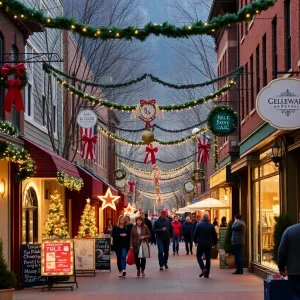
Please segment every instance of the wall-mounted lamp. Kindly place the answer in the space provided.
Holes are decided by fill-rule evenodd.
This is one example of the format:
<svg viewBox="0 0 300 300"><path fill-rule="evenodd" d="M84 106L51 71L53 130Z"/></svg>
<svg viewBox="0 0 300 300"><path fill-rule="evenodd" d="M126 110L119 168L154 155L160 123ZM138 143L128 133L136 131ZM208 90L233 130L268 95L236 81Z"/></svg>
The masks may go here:
<svg viewBox="0 0 300 300"><path fill-rule="evenodd" d="M276 139L273 144L271 148L272 151L271 160L274 162L275 166L279 168L282 162L283 156L283 151L286 150L286 146L285 141L284 139L280 137L281 138Z"/></svg>
<svg viewBox="0 0 300 300"><path fill-rule="evenodd" d="M0 181L0 196L3 197L5 193L5 182L2 178Z"/></svg>

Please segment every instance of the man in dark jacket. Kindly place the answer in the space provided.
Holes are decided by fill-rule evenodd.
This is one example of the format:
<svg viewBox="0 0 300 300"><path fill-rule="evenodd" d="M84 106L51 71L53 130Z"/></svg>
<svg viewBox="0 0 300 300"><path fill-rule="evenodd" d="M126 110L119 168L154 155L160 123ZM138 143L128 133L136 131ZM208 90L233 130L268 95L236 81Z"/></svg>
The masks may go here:
<svg viewBox="0 0 300 300"><path fill-rule="evenodd" d="M232 238L231 242L234 247L235 262L237 270L231 274L243 274L243 248L245 244L245 237L246 227L245 223L241 220L242 218L240 214L235 215L235 221L232 226Z"/></svg>
<svg viewBox="0 0 300 300"><path fill-rule="evenodd" d="M162 210L160 214L160 217L155 221L154 226L154 232L156 235L156 239L158 250L158 256L160 268L161 272L162 271L164 266L168 270L168 266L169 246L173 235L173 231L171 223L169 219L167 219L167 215L166 211Z"/></svg>
<svg viewBox="0 0 300 300"><path fill-rule="evenodd" d="M288 274L288 279L292 296L292 300L300 300L300 262L299 258L300 248L300 222L298 224L288 227L285 231L282 237L280 245L278 251L278 265L280 273L285 278Z"/></svg>
<svg viewBox="0 0 300 300"><path fill-rule="evenodd" d="M153 231L152 224L151 220L148 219L148 214L145 214L145 216L144 220L145 226L146 224L149 229L151 236L152 238L153 234Z"/></svg>
<svg viewBox="0 0 300 300"><path fill-rule="evenodd" d="M183 224L183 230L182 228L183 234L183 238L185 242L186 250L186 255L189 255L189 250L193 255L193 228L194 226L189 216L187 216L185 221Z"/></svg>
<svg viewBox="0 0 300 300"><path fill-rule="evenodd" d="M198 276L200 277L204 276L205 278L209 278L210 269L211 261L211 252L212 246L217 244L217 235L215 229L213 225L209 223L209 218L208 214L203 214L202 216L202 220L201 222L197 224L194 234L194 241L195 245L197 248L197 259L200 267L202 271L200 275ZM206 265L204 265L202 258L203 254L205 254L206 260Z"/></svg>

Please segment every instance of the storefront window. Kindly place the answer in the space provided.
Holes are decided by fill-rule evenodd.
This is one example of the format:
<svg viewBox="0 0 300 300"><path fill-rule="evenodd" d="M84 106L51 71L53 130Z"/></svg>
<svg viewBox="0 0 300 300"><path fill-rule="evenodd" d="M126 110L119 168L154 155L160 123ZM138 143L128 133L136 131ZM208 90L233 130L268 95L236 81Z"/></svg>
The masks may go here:
<svg viewBox="0 0 300 300"><path fill-rule="evenodd" d="M272 261L273 257L272 254L274 229L275 219L273 218L280 214L280 204L279 177L277 169L272 162L260 166L259 171L258 178L253 181L253 215L252 213L253 221L253 261L273 269L277 269L276 263Z"/></svg>

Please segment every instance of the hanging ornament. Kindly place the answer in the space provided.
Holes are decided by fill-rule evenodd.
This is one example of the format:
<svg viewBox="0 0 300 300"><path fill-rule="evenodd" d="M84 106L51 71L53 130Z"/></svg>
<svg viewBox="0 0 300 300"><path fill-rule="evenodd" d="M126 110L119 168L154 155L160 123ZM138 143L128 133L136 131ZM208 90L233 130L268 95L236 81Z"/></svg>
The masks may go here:
<svg viewBox="0 0 300 300"><path fill-rule="evenodd" d="M200 163L207 163L209 159L209 152L211 144L210 145L210 141L205 135L203 139L202 139L198 137L197 139L198 139L197 145L198 149L198 155L197 162Z"/></svg>
<svg viewBox="0 0 300 300"><path fill-rule="evenodd" d="M154 140L154 132L152 130L148 129L147 129L142 133L142 137L141 135L143 141L148 145L152 143Z"/></svg>
<svg viewBox="0 0 300 300"><path fill-rule="evenodd" d="M125 170L121 169L117 169L114 173L115 180L122 180L126 178L127 174Z"/></svg>
<svg viewBox="0 0 300 300"><path fill-rule="evenodd" d="M105 195L103 196L98 196L98 197L102 202L103 200L102 207L100 208L105 209L106 207L110 207L115 210L116 210L115 200L116 201L120 199L120 196L116 196L112 195L112 193L110 187L107 190Z"/></svg>
<svg viewBox="0 0 300 300"><path fill-rule="evenodd" d="M129 188L129 192L130 194L134 194L134 190L136 182L137 181L131 180L129 180L128 183Z"/></svg>
<svg viewBox="0 0 300 300"><path fill-rule="evenodd" d="M150 157L151 163L152 165L156 163L156 158L155 153L159 152L157 147L153 147L152 145L148 145L147 147L146 145L145 152L147 152L144 160L144 164L147 164Z"/></svg>
<svg viewBox="0 0 300 300"><path fill-rule="evenodd" d="M156 201L158 205L161 205L162 203L161 197L158 195L157 200L158 201Z"/></svg>
<svg viewBox="0 0 300 300"><path fill-rule="evenodd" d="M160 193L160 186L158 185L155 186L155 191L158 196Z"/></svg>
<svg viewBox="0 0 300 300"><path fill-rule="evenodd" d="M155 185L159 185L160 183L161 177L161 173L160 168L157 164L153 169L153 181Z"/></svg>

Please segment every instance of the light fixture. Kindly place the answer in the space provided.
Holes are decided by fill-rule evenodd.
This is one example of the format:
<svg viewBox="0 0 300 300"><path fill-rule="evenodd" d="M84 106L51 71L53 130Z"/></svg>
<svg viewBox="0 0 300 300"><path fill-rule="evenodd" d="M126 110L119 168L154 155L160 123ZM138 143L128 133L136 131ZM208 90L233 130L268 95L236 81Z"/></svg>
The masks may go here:
<svg viewBox="0 0 300 300"><path fill-rule="evenodd" d="M279 167L280 165L280 163L282 159L282 149L278 142L275 140L271 148L272 152L271 160L273 161L276 167Z"/></svg>
<svg viewBox="0 0 300 300"><path fill-rule="evenodd" d="M2 178L0 181L0 196L3 197L5 193L5 182Z"/></svg>

